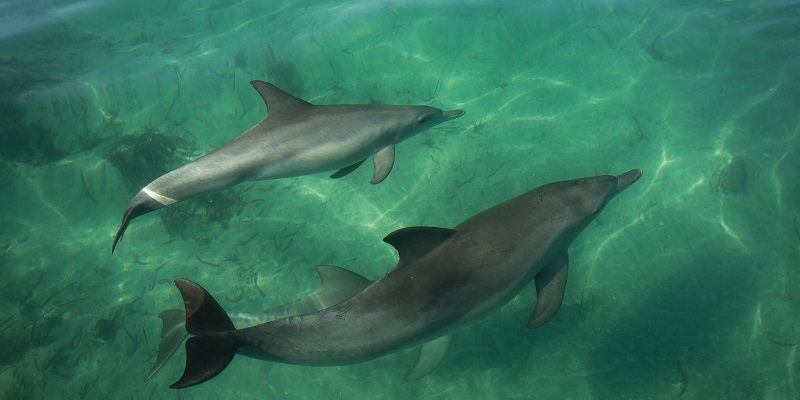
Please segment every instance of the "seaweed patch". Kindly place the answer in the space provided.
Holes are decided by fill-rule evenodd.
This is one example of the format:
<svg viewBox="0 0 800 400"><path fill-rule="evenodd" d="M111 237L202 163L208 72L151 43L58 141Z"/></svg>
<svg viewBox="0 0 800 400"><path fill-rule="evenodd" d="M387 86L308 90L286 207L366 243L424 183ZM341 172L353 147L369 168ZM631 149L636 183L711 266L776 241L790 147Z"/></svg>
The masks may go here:
<svg viewBox="0 0 800 400"><path fill-rule="evenodd" d="M781 337L777 334L773 332L767 331L766 334L767 339L774 344L784 347L792 347L798 345L798 342L789 340Z"/></svg>
<svg viewBox="0 0 800 400"><path fill-rule="evenodd" d="M685 394L687 387L687 377L682 364L680 360L679 361L678 359L676 368L681 380L679 386L679 392L676 396L680 397Z"/></svg>

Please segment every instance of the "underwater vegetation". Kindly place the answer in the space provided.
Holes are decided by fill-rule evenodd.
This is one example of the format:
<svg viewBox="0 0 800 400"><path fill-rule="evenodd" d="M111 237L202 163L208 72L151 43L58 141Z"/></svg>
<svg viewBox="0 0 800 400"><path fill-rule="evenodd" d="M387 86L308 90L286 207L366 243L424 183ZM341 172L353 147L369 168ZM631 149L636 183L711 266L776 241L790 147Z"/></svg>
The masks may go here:
<svg viewBox="0 0 800 400"><path fill-rule="evenodd" d="M141 130L132 134L121 136L114 139L109 143L105 153L106 159L117 168L128 191L133 192L137 191L154 177L174 168L181 164L189 154L186 148L187 142L173 135L168 135L152 127L146 127Z"/></svg>
<svg viewBox="0 0 800 400"><path fill-rule="evenodd" d="M223 191L208 193L172 206L160 211L160 217L167 231L171 236L191 238L202 245L208 244L214 239L216 229L223 229L227 227L229 221L240 213L245 205L242 190L235 188L230 188Z"/></svg>
<svg viewBox="0 0 800 400"><path fill-rule="evenodd" d="M80 286L76 281L45 291L39 289L46 277L42 269L34 268L26 273L24 283L5 291L2 296L2 301L13 305L10 309L10 316L0 322L0 340L4 344L0 349L0 365L14 365L12 382L0 382L0 399L20 399L33 398L33 393L41 393L41 376L52 375L66 380L73 379L75 375L75 368L84 356L79 347L85 335L73 331L68 325L66 311L75 305L85 301L87 297L83 295L75 296ZM60 339L65 336L71 339L65 342Z"/></svg>
<svg viewBox="0 0 800 400"><path fill-rule="evenodd" d="M264 57L264 66L265 76L269 77L278 86L298 97L302 97L304 85L300 74L297 70L295 65L288 59L279 58L271 45L266 45L266 53ZM236 54L235 61L238 66L243 60L241 51Z"/></svg>
<svg viewBox="0 0 800 400"><path fill-rule="evenodd" d="M26 163L34 165L39 165L56 161L69 154L71 150L56 147L54 140L54 131L38 121L27 121L24 117L25 108L18 104L6 102L0 106L0 155L0 159L8 161Z"/></svg>

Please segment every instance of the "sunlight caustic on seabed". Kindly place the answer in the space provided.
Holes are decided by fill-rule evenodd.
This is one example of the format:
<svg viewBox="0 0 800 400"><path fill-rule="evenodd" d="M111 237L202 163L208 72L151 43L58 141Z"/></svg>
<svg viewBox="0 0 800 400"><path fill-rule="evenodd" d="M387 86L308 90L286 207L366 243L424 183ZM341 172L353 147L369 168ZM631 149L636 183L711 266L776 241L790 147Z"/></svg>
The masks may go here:
<svg viewBox="0 0 800 400"><path fill-rule="evenodd" d="M395 229L417 225L451 227L473 212L549 181L643 168L642 180L615 199L575 243L564 305L554 319L535 331L523 328L534 301L533 288L487 318L459 328L440 367L417 383L402 378L415 357L414 350L351 366L312 368L236 359L224 374L191 393L197 400L227 398L348 399L525 398L636 399L717 398L795 399L798 395L797 299L774 291L797 286L800 232L798 160L800 152L798 0L662 4L658 8L636 1L585 2L410 1L280 2L206 1L146 2L129 1L14 0L0 3L0 175L0 222L5 228L0 234L0 339L0 398L158 399L176 395L167 388L181 373L183 348L153 381L141 383L157 348L162 310L181 306L173 279L192 278L217 290L222 307L257 312L317 289L314 264L336 264L376 278L396 261L396 251L380 239ZM466 117L443 130L423 134L398 147L397 167L381 185L370 185L371 161L346 178L330 180L328 174L249 184L219 195L233 198L225 207L164 209L132 226L120 251L112 256L108 248L129 192L125 164L111 163L109 153L124 138L132 144L153 132L171 139L155 147L181 146L176 163L199 157L264 117L263 104L247 82L256 79L284 84L312 103L367 102L413 103L466 110ZM736 191L721 190L717 171L738 158L746 161L746 182ZM125 317L110 325L108 341L93 341L91 327L111 314ZM134 168L156 165L153 153L140 152ZM598 305L586 308L580 299L587 293Z"/></svg>

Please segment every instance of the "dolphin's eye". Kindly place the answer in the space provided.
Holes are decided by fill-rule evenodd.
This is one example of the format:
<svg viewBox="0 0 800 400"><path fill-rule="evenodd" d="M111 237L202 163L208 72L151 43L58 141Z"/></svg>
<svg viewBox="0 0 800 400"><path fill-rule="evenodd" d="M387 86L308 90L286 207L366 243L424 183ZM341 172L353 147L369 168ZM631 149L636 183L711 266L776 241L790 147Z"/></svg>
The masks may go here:
<svg viewBox="0 0 800 400"><path fill-rule="evenodd" d="M418 124L421 124L427 121L428 117L427 115L423 115L423 116L418 117Z"/></svg>

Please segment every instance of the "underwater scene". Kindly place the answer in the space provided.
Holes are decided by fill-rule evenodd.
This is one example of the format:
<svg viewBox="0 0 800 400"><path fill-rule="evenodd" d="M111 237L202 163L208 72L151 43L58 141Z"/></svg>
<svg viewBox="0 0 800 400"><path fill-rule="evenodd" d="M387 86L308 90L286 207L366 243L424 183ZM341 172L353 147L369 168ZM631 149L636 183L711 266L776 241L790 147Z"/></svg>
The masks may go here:
<svg viewBox="0 0 800 400"><path fill-rule="evenodd" d="M0 344L0 399L798 399L800 387L800 0L694 1L559 1L419 0L265 1L1 0L0 5ZM482 211L547 183L546 189L470 220ZM333 297L331 272L352 284ZM204 159L208 154L254 126L248 134ZM162 338L168 316L178 317Z"/></svg>

